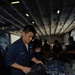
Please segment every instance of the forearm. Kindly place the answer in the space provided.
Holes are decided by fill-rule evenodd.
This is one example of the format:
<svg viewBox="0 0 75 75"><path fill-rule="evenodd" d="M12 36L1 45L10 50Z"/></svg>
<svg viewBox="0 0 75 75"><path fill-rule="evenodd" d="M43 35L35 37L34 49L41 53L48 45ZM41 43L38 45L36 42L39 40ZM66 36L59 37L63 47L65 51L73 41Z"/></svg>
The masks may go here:
<svg viewBox="0 0 75 75"><path fill-rule="evenodd" d="M34 57L30 60L36 63L37 65L38 60Z"/></svg>
<svg viewBox="0 0 75 75"><path fill-rule="evenodd" d="M23 72L27 74L29 71L30 73L31 68L20 65L16 63L14 63L10 66L13 67L14 67L14 68L22 70Z"/></svg>
<svg viewBox="0 0 75 75"><path fill-rule="evenodd" d="M43 64L43 62L39 60L34 57L30 60L36 63L37 64Z"/></svg>
<svg viewBox="0 0 75 75"><path fill-rule="evenodd" d="M11 67L22 70L22 69L25 67L16 63L13 63L11 66Z"/></svg>

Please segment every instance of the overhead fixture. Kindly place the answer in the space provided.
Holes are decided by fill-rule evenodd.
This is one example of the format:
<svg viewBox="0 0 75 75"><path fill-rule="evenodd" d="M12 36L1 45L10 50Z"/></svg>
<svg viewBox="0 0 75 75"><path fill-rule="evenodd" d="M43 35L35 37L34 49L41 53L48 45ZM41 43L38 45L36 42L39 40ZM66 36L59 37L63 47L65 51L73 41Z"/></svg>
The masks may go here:
<svg viewBox="0 0 75 75"><path fill-rule="evenodd" d="M17 4L21 2L19 1L13 1L15 2L11 2L11 4Z"/></svg>
<svg viewBox="0 0 75 75"><path fill-rule="evenodd" d="M26 13L26 16L29 17L29 14Z"/></svg>
<svg viewBox="0 0 75 75"><path fill-rule="evenodd" d="M2 30L6 29L4 28L6 27L2 27Z"/></svg>
<svg viewBox="0 0 75 75"><path fill-rule="evenodd" d="M31 23L34 24L34 22Z"/></svg>
<svg viewBox="0 0 75 75"><path fill-rule="evenodd" d="M0 20L0 24L1 23L5 24L6 23Z"/></svg>
<svg viewBox="0 0 75 75"><path fill-rule="evenodd" d="M60 10L57 10L57 14L61 13L60 12Z"/></svg>

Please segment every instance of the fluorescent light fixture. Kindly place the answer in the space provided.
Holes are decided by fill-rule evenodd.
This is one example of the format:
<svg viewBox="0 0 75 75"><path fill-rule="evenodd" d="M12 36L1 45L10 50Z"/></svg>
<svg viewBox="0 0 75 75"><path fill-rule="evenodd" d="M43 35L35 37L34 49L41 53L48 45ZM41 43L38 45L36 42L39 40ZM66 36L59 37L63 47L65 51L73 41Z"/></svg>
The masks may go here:
<svg viewBox="0 0 75 75"><path fill-rule="evenodd" d="M29 17L29 14L26 13L26 16Z"/></svg>
<svg viewBox="0 0 75 75"><path fill-rule="evenodd" d="M60 12L60 10L57 10L57 14L61 13Z"/></svg>
<svg viewBox="0 0 75 75"><path fill-rule="evenodd" d="M34 24L34 22L31 23Z"/></svg>
<svg viewBox="0 0 75 75"><path fill-rule="evenodd" d="M13 1L15 2L11 2L11 4L17 4L21 2L19 1Z"/></svg>

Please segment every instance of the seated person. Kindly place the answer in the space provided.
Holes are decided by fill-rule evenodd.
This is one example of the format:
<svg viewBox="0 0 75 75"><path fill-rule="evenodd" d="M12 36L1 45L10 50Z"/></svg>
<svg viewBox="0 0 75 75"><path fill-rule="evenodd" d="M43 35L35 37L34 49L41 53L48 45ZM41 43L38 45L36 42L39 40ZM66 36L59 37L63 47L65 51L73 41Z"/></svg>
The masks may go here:
<svg viewBox="0 0 75 75"><path fill-rule="evenodd" d="M68 56L73 59L75 59L75 42L72 36L71 36L68 38L69 42L69 46L68 44L67 48L68 46L67 51L69 55Z"/></svg>
<svg viewBox="0 0 75 75"><path fill-rule="evenodd" d="M44 54L45 58L48 58L50 56L50 52L51 48L50 50L51 46L47 43L47 40L44 40L44 44L42 49L43 53L43 56Z"/></svg>
<svg viewBox="0 0 75 75"><path fill-rule="evenodd" d="M59 43L57 39L56 41L55 39L53 47L52 52L54 56L54 58L59 58L62 52L62 47Z"/></svg>
<svg viewBox="0 0 75 75"><path fill-rule="evenodd" d="M40 42L43 42L38 40L40 39L35 38L33 42L35 51L35 57L40 60L42 60L42 55L41 46Z"/></svg>
<svg viewBox="0 0 75 75"><path fill-rule="evenodd" d="M72 36L70 37L69 37L68 41L69 39L68 51L70 53L75 53L75 42Z"/></svg>
<svg viewBox="0 0 75 75"><path fill-rule="evenodd" d="M47 40L44 41L43 50L46 51L50 51L50 46L47 42Z"/></svg>

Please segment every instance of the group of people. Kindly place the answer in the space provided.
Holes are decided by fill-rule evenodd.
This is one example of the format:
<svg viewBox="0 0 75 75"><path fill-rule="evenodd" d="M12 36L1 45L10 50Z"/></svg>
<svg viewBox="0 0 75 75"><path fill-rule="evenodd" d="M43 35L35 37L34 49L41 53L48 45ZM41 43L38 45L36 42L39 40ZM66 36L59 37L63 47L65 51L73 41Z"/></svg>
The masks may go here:
<svg viewBox="0 0 75 75"><path fill-rule="evenodd" d="M56 59L67 60L75 59L75 42L72 36L71 35L68 39L68 45L66 45L65 50L64 52L63 49L61 45L58 41L59 40L55 40L54 43L53 49L52 49L54 56Z"/></svg>
<svg viewBox="0 0 75 75"><path fill-rule="evenodd" d="M43 66L43 61L39 58L44 58L40 55L44 54L42 55L49 54L50 50L51 50L54 58L59 58L63 51L61 44L57 41L59 40L55 40L54 43L52 50L51 49L51 48L49 44L48 45L47 40L44 41L44 45L42 47L42 41L41 39L39 40L35 38L36 32L35 28L31 25L26 25L23 30L21 38L16 41L8 47L8 49L5 60L6 64L12 68L11 73L11 75L25 75L31 71L31 69L30 65L29 65L31 61L37 64L42 64ZM67 46L69 47L65 49L69 49L67 52L69 55L74 54L73 56L75 56L74 52L75 53L74 49L75 51L75 43L72 37L70 37L69 40L70 40L70 44ZM35 39L34 40L34 41L31 40ZM70 51L71 50L73 51Z"/></svg>
<svg viewBox="0 0 75 75"><path fill-rule="evenodd" d="M44 43L42 45L42 39L39 39L35 38L34 41L35 53L36 58L40 59L40 60L44 61L44 58L45 60L48 56L51 49L51 47L47 42L47 40L44 40Z"/></svg>

